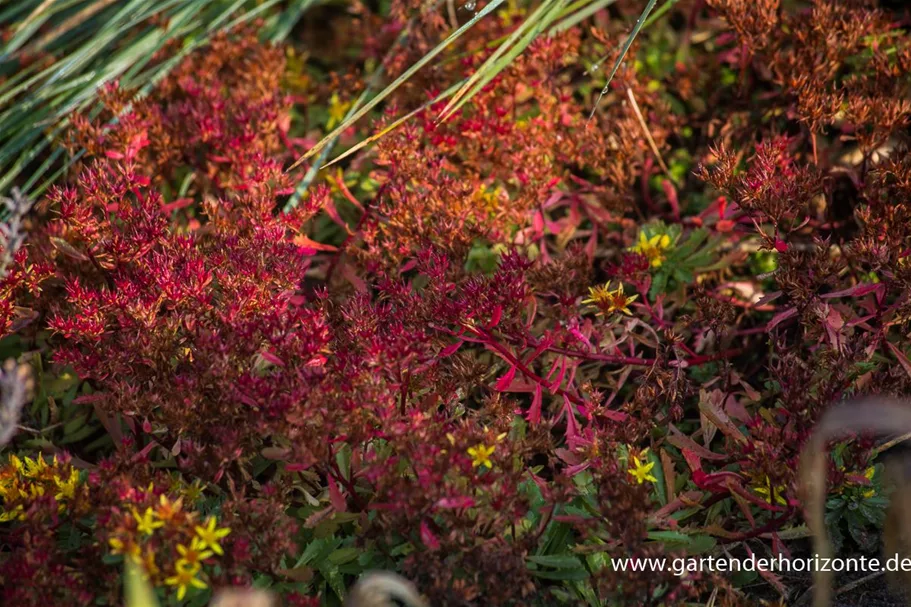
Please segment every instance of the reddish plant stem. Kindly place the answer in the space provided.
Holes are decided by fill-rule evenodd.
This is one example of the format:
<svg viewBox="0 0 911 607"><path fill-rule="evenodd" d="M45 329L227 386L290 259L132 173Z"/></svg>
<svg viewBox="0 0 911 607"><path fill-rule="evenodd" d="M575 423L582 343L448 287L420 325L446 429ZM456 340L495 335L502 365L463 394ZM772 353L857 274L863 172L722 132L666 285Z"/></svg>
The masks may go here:
<svg viewBox="0 0 911 607"><path fill-rule="evenodd" d="M538 530L534 539L534 544L537 544L537 542L546 530L549 525L552 518L555 510L557 506L556 504L552 504L547 513Z"/></svg>
<svg viewBox="0 0 911 607"><path fill-rule="evenodd" d="M376 203L385 192L386 188L386 184L382 184L378 190L375 196L364 205L362 206L363 212L360 217L354 230L349 233L335 255L332 258L326 274L326 283L329 284L336 268L342 257L353 240L359 235L364 223L367 219L374 203Z"/></svg>
<svg viewBox="0 0 911 607"><path fill-rule="evenodd" d="M771 520L765 524L759 527L735 536L728 538L722 538L720 542L725 544L743 541L757 537L761 535L779 530L785 524L793 519L795 512L793 508L790 508L780 516Z"/></svg>
<svg viewBox="0 0 911 607"><path fill-rule="evenodd" d="M543 351L591 361L597 361L623 365L629 365L649 367L658 363L658 359L625 356L586 352L554 346L546 346ZM682 360L689 366L693 366L724 359L742 354L743 348L735 348L709 355L694 355ZM482 329L472 329L477 334L483 338L477 341L484 343L497 342L493 335ZM532 348L537 348L542 344L528 339L524 346ZM457 333L434 325L434 329L441 330L454 337L458 337ZM764 332L764 328L746 330L745 334ZM512 339L504 338L516 347L516 340ZM534 375L529 369L528 373ZM523 367L517 367L521 371Z"/></svg>
<svg viewBox="0 0 911 607"><path fill-rule="evenodd" d="M356 491L353 481L353 475L348 474L352 478L347 480L342 473L335 458L335 456L330 446L330 455L329 472L339 483L343 485L350 495L355 509L359 511L363 510L363 505L360 497Z"/></svg>
<svg viewBox="0 0 911 607"><path fill-rule="evenodd" d="M655 321L662 330L668 328L668 323L663 319L657 315L648 300L648 295L647 290L644 286L639 288L639 294L641 298L641 303L645 308L649 314Z"/></svg>
<svg viewBox="0 0 911 607"><path fill-rule="evenodd" d="M592 353L588 353L576 350L562 348L554 346L550 346L544 350L551 352L583 359L621 364L643 366L653 366L658 363L657 359L651 359ZM689 366L693 366L727 358L738 355L743 351L739 347L710 355L702 355L692 356L683 360Z"/></svg>
<svg viewBox="0 0 911 607"><path fill-rule="evenodd" d="M483 337L483 343L492 348L517 369L530 379L555 395L564 396L574 404L581 406L586 406L586 401L571 393L562 388L551 389L550 384L546 379L538 375L531 370L517 357L512 354L508 349L496 340L494 336L485 330L480 328L475 330L479 336Z"/></svg>

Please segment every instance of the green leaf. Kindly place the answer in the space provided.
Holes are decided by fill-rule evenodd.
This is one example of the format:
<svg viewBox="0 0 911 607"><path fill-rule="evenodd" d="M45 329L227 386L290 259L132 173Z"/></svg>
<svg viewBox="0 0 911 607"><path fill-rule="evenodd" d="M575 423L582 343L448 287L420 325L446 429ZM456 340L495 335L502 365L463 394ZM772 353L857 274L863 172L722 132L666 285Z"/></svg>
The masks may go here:
<svg viewBox="0 0 911 607"><path fill-rule="evenodd" d="M577 556L569 554L563 555L553 555L531 556L527 557L527 561L543 566L558 569L576 569L582 567L582 563Z"/></svg>
<svg viewBox="0 0 911 607"><path fill-rule="evenodd" d="M654 463L650 473L657 479L653 484L659 502L662 506L667 504L668 500L666 490L666 484L663 467L659 455L653 451L649 450L647 457L648 462Z"/></svg>
<svg viewBox="0 0 911 607"><path fill-rule="evenodd" d="M88 414L82 414L84 415L79 415L65 424L63 430L65 436L69 436L71 435L84 426L88 417Z"/></svg>
<svg viewBox="0 0 911 607"><path fill-rule="evenodd" d="M674 531L652 531L648 533L648 539L661 542L665 544L688 545L690 544L690 537L682 532Z"/></svg>
<svg viewBox="0 0 911 607"><path fill-rule="evenodd" d="M681 284L689 284L694 281L694 277L691 271L681 268L675 268L672 273L674 280Z"/></svg>
<svg viewBox="0 0 911 607"><path fill-rule="evenodd" d="M344 443L336 455L336 460L339 466L339 468L345 480L349 480L350 476L350 461L352 452L350 444Z"/></svg>
<svg viewBox="0 0 911 607"><path fill-rule="evenodd" d="M577 570L537 571L530 572L535 576L539 578L558 581L573 581L584 580L590 577L589 572L583 569L579 569Z"/></svg>
<svg viewBox="0 0 911 607"><path fill-rule="evenodd" d="M755 582L760 577L757 571L751 571L742 570L732 573L731 578L732 584L736 587L742 587Z"/></svg>
<svg viewBox="0 0 911 607"><path fill-rule="evenodd" d="M674 250L673 257L683 259L695 252L700 245L708 238L709 232L704 228L698 228L690 233L689 237Z"/></svg>
<svg viewBox="0 0 911 607"><path fill-rule="evenodd" d="M690 542L686 551L690 554L703 554L709 552L717 545L717 541L714 537L707 535L694 535L689 536Z"/></svg>
<svg viewBox="0 0 911 607"><path fill-rule="evenodd" d="M118 555L107 553L101 557L102 563L110 565L115 564L119 564L124 561L123 556L118 554Z"/></svg>
<svg viewBox="0 0 911 607"><path fill-rule="evenodd" d="M329 555L328 560L336 565L341 565L356 560L359 555L359 550L352 547L348 547L346 548L340 548L334 551Z"/></svg>
<svg viewBox="0 0 911 607"><path fill-rule="evenodd" d="M58 441L60 445L72 444L83 440L91 436L95 432L96 428L90 425L86 426L83 426L80 430L66 435Z"/></svg>
<svg viewBox="0 0 911 607"><path fill-rule="evenodd" d="M667 288L667 283L670 275L666 269L661 269L653 277L651 286L649 290L649 298L653 300L660 294L664 293Z"/></svg>
<svg viewBox="0 0 911 607"><path fill-rule="evenodd" d="M566 552L571 543L572 537L572 530L567 524L551 522L542 539L543 541L542 548L537 551L541 554L557 554Z"/></svg>

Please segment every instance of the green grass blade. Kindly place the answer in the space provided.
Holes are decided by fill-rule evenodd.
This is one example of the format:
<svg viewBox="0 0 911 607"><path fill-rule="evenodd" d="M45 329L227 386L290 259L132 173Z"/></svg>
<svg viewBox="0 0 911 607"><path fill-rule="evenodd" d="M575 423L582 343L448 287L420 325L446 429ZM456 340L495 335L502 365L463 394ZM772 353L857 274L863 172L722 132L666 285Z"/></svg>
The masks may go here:
<svg viewBox="0 0 911 607"><path fill-rule="evenodd" d="M43 50L52 45L60 38L64 38L75 30L77 30L116 1L117 0L95 0L80 11L67 19L58 25L51 31L32 43L29 48L30 51L38 51Z"/></svg>
<svg viewBox="0 0 911 607"><path fill-rule="evenodd" d="M52 72L42 87L50 86L78 68L82 67L98 54L120 35L132 27L140 24L146 13L140 8L151 3L147 0L131 0L125 4L112 19L107 27L100 31L90 40L58 64L49 68ZM131 15L138 16L132 20L122 21Z"/></svg>
<svg viewBox="0 0 911 607"><path fill-rule="evenodd" d="M279 42L285 40L289 35L304 13L315 4L318 0L293 0L288 8L284 10L281 14L276 16L276 21L271 31L266 34L267 39L273 42Z"/></svg>
<svg viewBox="0 0 911 607"><path fill-rule="evenodd" d="M19 30L15 34L4 47L0 55L0 61L4 61L25 44L37 32L40 27L52 17L51 13L46 12L30 22Z"/></svg>
<svg viewBox="0 0 911 607"><path fill-rule="evenodd" d="M361 94L346 114L342 121L350 119L372 93L383 76L385 60L400 48L408 38L416 20L412 18L401 31L387 52L384 58L369 77L365 87ZM334 137L326 145L300 181L284 207L283 212L288 213L296 207L305 194L311 183L315 179L323 164L328 158L339 137Z"/></svg>
<svg viewBox="0 0 911 607"><path fill-rule="evenodd" d="M665 14L675 5L680 1L678 0L667 0L660 8L656 10L652 16L646 21L643 27L647 28L648 27L657 20L661 18Z"/></svg>
<svg viewBox="0 0 911 607"><path fill-rule="evenodd" d="M610 83L621 65L640 30L641 30L649 14L657 2L657 0L649 0L646 7L639 17L632 31L626 40L621 50L620 54L616 60L606 82L597 99L590 115L589 120L593 118L600 102L609 90Z"/></svg>
<svg viewBox="0 0 911 607"><path fill-rule="evenodd" d="M358 120L405 82L415 73L462 35L476 23L499 7L506 0L493 0L474 16L425 55L372 99L362 107L350 118L346 120L297 160L288 170L292 170L307 159L315 155L332 140Z"/></svg>
<svg viewBox="0 0 911 607"><path fill-rule="evenodd" d="M414 116L430 107L432 105L448 97L464 84L464 80L451 86L435 98L426 102L416 109L397 119L382 129L377 133L369 137L355 145L325 165L318 168L324 169L340 161L384 136L397 128Z"/></svg>
<svg viewBox="0 0 911 607"><path fill-rule="evenodd" d="M280 0L267 0L239 17L232 19L248 0L131 0L94 15L84 22L77 23L58 40L58 44L69 45L60 51L63 58L55 64L40 71L30 67L12 74L0 88L0 158L0 189L6 188L57 139L67 125L69 113L82 110L94 100L97 89L115 78L125 78L122 82L126 88L141 88L140 94L144 94L190 51L207 42L213 33L252 19L277 4ZM189 37L177 56L144 70L157 52L171 39ZM59 17L64 9L80 5L84 0L59 0L56 4L37 15L33 23L52 18L47 27L55 27L53 17ZM29 175L26 190L31 189L53 166L64 150L56 149ZM154 15L164 15L167 26L149 28L132 34L135 29ZM4 14L35 14L38 3L30 3L16 13L5 10ZM65 170L64 165L37 189L43 191ZM117 40L129 33L131 37L125 46L117 47Z"/></svg>
<svg viewBox="0 0 911 607"><path fill-rule="evenodd" d="M535 26L541 22L543 16L547 15L552 0L545 0L523 21L475 72L449 102L440 114L440 121L444 120L452 114L457 103L473 88L474 84L492 72L496 74L503 69L499 59L518 41L525 38L527 32L535 30Z"/></svg>
<svg viewBox="0 0 911 607"><path fill-rule="evenodd" d="M551 28L547 33L551 35L563 32L570 29L599 11L615 3L617 0L597 0L588 4L579 10L574 12L569 16L565 18Z"/></svg>
<svg viewBox="0 0 911 607"><path fill-rule="evenodd" d="M494 63L488 66L486 62L472 77L473 78L483 71L481 77L475 81L470 90L456 103L450 102L440 118L441 121L445 120L458 110L504 69L514 61L517 56L523 52L540 33L558 18L566 4L566 0L559 0L551 5L548 11L534 19L533 24L514 45L514 46ZM531 17L526 21L532 21ZM500 47L506 47L506 43Z"/></svg>
<svg viewBox="0 0 911 607"><path fill-rule="evenodd" d="M28 0L17 3L10 4L4 8L0 8L0 23L11 23L23 13L27 16L19 27L22 27L29 22L29 15L38 11L34 10L42 3L47 3L52 0Z"/></svg>

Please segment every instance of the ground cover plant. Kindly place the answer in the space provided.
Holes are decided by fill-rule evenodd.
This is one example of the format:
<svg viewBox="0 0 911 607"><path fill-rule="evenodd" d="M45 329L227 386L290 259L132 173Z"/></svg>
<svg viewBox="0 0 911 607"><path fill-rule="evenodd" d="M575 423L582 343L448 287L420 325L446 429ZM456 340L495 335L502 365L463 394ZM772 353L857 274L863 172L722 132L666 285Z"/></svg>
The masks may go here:
<svg viewBox="0 0 911 607"><path fill-rule="evenodd" d="M146 89L108 81L12 181L27 188L6 193L0 308L3 366L0 391L0 599L10 605L121 604L124 563L133 563L163 605L205 605L221 586L266 587L286 605L338 605L359 575L376 568L402 573L435 605L786 605L804 597L810 574L632 571L620 559L688 555L800 555L808 550L795 464L814 423L832 403L857 394L907 395L911 386L908 335L911 310L911 158L906 147L911 107L911 44L905 7L864 1L685 0L647 3L436 3L396 1L319 5L278 37L269 12L218 32L185 54L181 35L161 44L148 65L167 65ZM837 551L875 551L889 494L876 456L896 443L862 435L834 446L827 516ZM61 174L33 197L30 169ZM439 43L474 22L437 53Z"/></svg>

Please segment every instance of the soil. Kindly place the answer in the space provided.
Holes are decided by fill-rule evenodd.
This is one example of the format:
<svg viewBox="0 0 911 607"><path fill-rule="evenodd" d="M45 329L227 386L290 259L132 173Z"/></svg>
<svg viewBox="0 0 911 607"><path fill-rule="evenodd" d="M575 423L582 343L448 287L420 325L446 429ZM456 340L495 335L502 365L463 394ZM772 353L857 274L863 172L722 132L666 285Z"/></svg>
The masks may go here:
<svg viewBox="0 0 911 607"><path fill-rule="evenodd" d="M834 584L837 594L832 603L832 607L906 607L908 603L905 596L891 587L885 574L875 576L869 571L859 571L836 575ZM812 594L810 590L812 582L809 576L797 574L782 574L781 578L786 587L792 591L787 603L788 607L812 607Z"/></svg>

